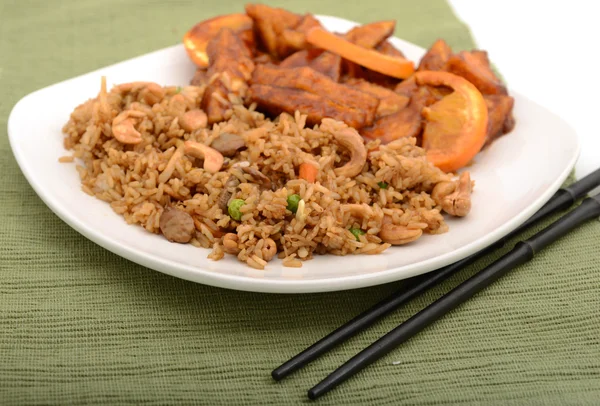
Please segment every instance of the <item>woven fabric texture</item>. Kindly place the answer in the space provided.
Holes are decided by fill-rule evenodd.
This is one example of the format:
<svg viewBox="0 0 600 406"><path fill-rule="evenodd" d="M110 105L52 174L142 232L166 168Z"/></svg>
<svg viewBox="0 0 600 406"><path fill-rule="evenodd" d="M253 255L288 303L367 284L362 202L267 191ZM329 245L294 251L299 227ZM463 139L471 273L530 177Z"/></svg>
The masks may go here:
<svg viewBox="0 0 600 406"><path fill-rule="evenodd" d="M372 288L326 294L296 295L256 294L213 288L173 278L128 262L85 239L57 218L34 193L19 170L9 147L6 130L8 115L13 105L23 96L39 88L126 59L178 43L184 32L200 19L244 9L242 1L142 0L1 0L0 5L0 281L0 404L229 404L246 405L307 403L306 390L345 360L492 260L485 259L283 382L277 384L270 379L271 369L400 286L396 283ZM600 223L592 221L539 255L530 265L522 266L377 363L318 401L322 404L434 405L439 404L598 404L600 400ZM396 35L425 47L441 36L458 49L473 47L470 34L444 1L377 0L358 2L280 0L269 3L297 11L336 15L361 22L383 19L397 19Z"/></svg>

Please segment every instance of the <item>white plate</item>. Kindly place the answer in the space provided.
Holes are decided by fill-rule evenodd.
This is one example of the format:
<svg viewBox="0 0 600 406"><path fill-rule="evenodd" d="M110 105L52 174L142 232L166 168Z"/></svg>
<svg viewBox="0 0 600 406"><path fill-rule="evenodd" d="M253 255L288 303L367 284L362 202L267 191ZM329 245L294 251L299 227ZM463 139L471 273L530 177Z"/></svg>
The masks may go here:
<svg viewBox="0 0 600 406"><path fill-rule="evenodd" d="M575 164L579 151L576 134L563 120L514 91L516 126L512 133L503 137L477 156L475 164L469 168L476 185L472 200L472 211L466 219L449 219L450 232L442 235L422 237L416 244L390 248L385 254L374 256L319 256L305 263L302 268L284 268L279 260L269 263L265 271L253 270L230 256L216 263L206 258L209 251L188 245L171 244L162 237L148 233L139 226L130 226L105 203L82 192L78 175L73 164L60 164L57 159L64 154L62 128L74 107L98 93L101 75L106 75L111 83L145 80L172 85L186 85L195 71L181 44L110 66L39 90L21 99L12 110L7 124L11 146L22 171L38 195L60 218L86 237L112 252L149 268L195 282L233 289L266 292L293 293L344 290L380 284L421 274L455 262L487 246L513 230L542 206L562 184ZM413 60L419 60L425 50L394 37L391 42ZM357 24L333 17L320 17L329 30L344 32Z"/></svg>

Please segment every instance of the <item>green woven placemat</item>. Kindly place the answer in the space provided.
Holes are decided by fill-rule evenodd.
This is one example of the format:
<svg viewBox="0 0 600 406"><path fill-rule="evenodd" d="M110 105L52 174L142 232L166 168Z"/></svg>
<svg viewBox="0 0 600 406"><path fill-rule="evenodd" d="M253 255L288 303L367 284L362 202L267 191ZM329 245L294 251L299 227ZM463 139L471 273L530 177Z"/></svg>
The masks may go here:
<svg viewBox="0 0 600 406"><path fill-rule="evenodd" d="M242 9L242 1L89 0L49 1L1 0L0 5L0 251L0 404L246 404L290 404L306 402L305 391L346 359L485 264L469 269L282 383L273 383L268 373L275 366L398 287L400 283L346 292L306 295L274 295L237 292L199 285L160 274L126 261L86 240L53 215L27 184L10 152L6 131L7 114L19 98L36 89L109 64L177 43L187 28L205 18ZM406 404L427 405L452 403L493 404L598 404L600 397L600 265L600 223L592 222L539 255L535 262L518 269L379 362L320 400L320 404ZM337 15L362 22L383 19L398 19L397 35L426 47L440 36L459 49L473 46L467 27L458 21L444 1L377 0L360 2L303 0L270 2L297 11Z"/></svg>

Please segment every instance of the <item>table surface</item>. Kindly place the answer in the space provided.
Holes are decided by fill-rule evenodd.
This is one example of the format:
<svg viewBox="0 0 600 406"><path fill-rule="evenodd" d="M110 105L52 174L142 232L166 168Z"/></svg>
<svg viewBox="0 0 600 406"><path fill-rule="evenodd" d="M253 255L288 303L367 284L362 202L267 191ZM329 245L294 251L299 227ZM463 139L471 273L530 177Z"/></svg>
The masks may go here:
<svg viewBox="0 0 600 406"><path fill-rule="evenodd" d="M586 0L560 1L531 1L505 0L498 2L463 0L449 0L456 14L469 26L479 47L488 51L496 66L513 89L529 97L564 118L577 131L582 149L580 158L576 166L576 177L582 177L600 166L600 136L597 121L599 104L597 97L600 92L600 82L597 78L600 55L597 51L597 40L600 36L600 25L598 21L600 3ZM574 77L564 73L577 72Z"/></svg>
<svg viewBox="0 0 600 406"><path fill-rule="evenodd" d="M271 381L270 369L398 288L402 282L344 292L304 295L269 295L219 289L173 278L126 261L83 238L50 212L25 181L9 149L5 124L11 107L25 94L52 83L179 42L184 30L202 18L242 9L243 0L60 0L0 0L0 226L0 404L241 404L248 405L309 403L304 391L350 357L499 256L504 250L467 268L280 384ZM600 224L594 220L537 255L535 260L514 270L424 332L320 400L319 405L349 404L424 405L455 404L516 405L597 404L600 397L600 287L598 283ZM485 2L497 23L485 18L490 13L473 1L454 0L459 15L471 25L480 46L487 50L512 87L544 104L573 123L585 145L578 175L593 166L593 95L598 94L597 81L590 75L581 86L559 76L573 59L581 72L592 73L594 55L584 54L595 37L561 17L561 10L545 3L543 16L527 4ZM456 20L443 0L383 0L341 3L337 0L269 0L269 4L363 21L397 18L397 35L425 47L441 36L459 50L473 46L467 28ZM591 25L590 13L570 1L571 15L581 15L581 26ZM526 45L528 24L535 17L535 34ZM548 35L585 45L568 48ZM546 93L525 87L537 81ZM509 20L512 34L503 33L501 27ZM547 86L555 76L557 85Z"/></svg>

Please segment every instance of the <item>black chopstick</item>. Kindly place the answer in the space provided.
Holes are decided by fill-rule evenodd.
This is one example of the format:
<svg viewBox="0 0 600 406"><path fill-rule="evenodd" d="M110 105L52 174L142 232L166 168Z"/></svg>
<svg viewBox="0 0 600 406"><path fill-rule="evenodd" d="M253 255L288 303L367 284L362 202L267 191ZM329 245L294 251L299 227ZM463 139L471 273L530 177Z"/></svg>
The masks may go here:
<svg viewBox="0 0 600 406"><path fill-rule="evenodd" d="M410 283L362 313L272 371L272 378L278 381L298 370L341 343L365 329L411 300L449 277L470 264L503 246L509 240L546 216L569 207L577 200L600 184L600 168L580 180L565 188L558 190L544 206L522 225L497 242L474 254L448 266L412 279Z"/></svg>
<svg viewBox="0 0 600 406"><path fill-rule="evenodd" d="M458 306L514 268L531 260L537 253L582 224L600 215L600 194L584 199L581 205L527 240L518 242L512 250L493 263L459 285L436 301L407 320L356 355L308 391L308 397L315 400L356 373L380 358Z"/></svg>

